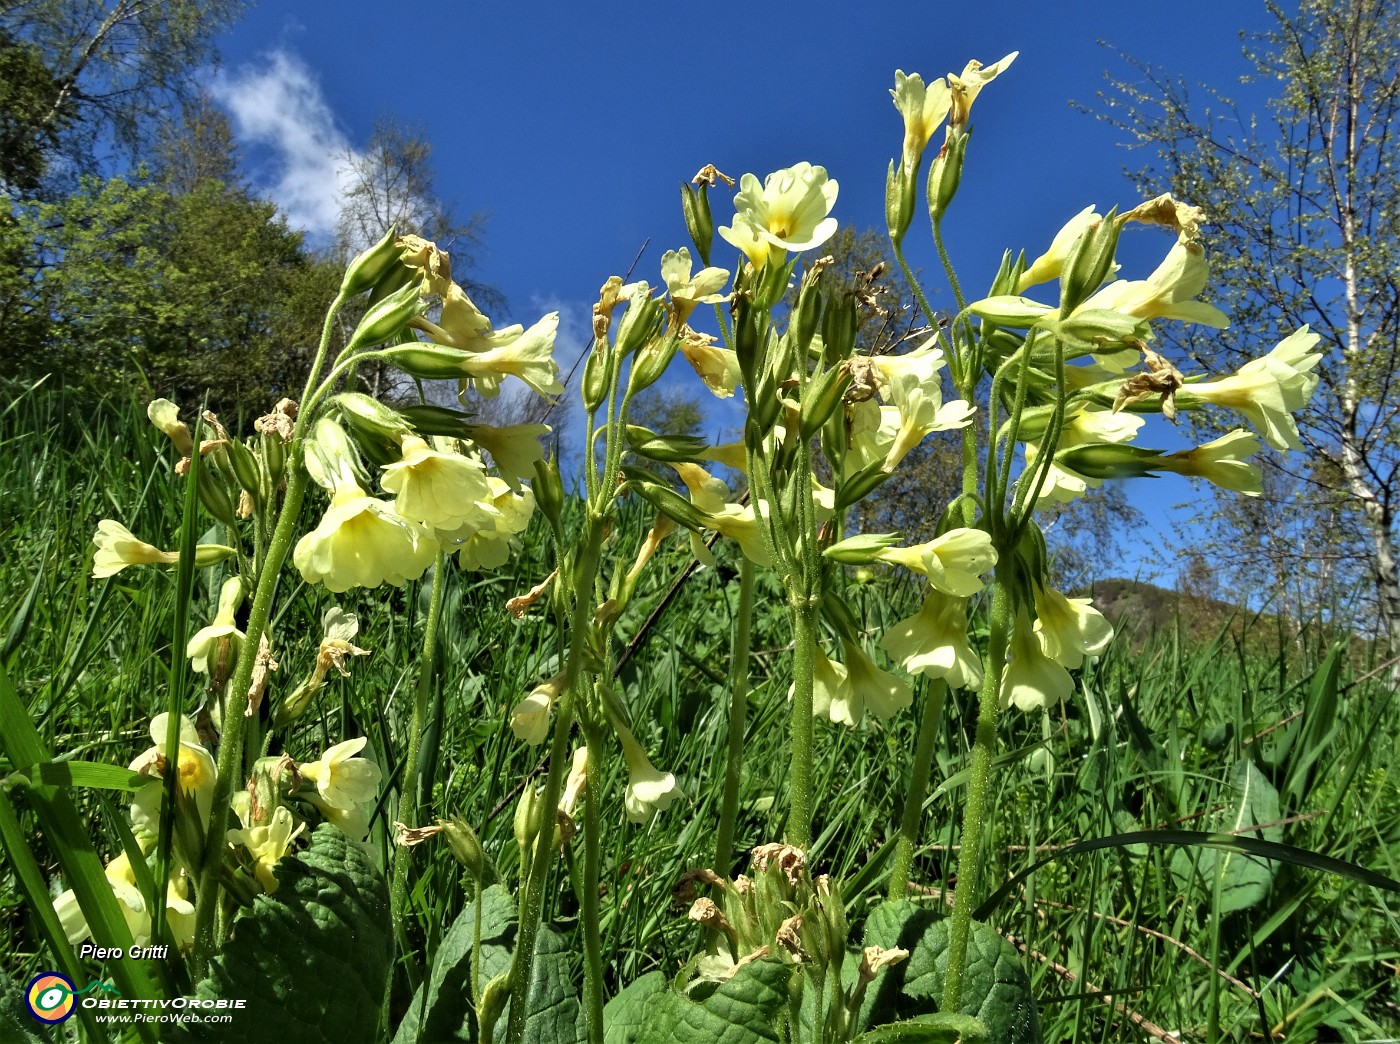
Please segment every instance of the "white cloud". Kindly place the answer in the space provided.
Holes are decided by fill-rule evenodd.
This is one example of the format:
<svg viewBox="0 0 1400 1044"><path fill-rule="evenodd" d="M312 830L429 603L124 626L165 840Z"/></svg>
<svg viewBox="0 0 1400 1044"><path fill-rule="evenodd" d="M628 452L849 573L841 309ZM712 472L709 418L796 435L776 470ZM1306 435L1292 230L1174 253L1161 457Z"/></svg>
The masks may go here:
<svg viewBox="0 0 1400 1044"><path fill-rule="evenodd" d="M291 226L328 239L335 231L341 200L349 178L348 160L355 155L310 68L298 56L281 49L267 53L265 66L243 65L232 73L220 69L209 86L213 97L230 113L236 136L254 161L253 178L282 211Z"/></svg>

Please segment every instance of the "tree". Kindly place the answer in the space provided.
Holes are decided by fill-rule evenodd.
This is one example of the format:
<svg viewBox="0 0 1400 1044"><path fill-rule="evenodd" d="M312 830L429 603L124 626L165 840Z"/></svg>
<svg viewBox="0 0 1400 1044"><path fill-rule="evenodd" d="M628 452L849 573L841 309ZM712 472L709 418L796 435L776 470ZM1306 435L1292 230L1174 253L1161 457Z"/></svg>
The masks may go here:
<svg viewBox="0 0 1400 1044"><path fill-rule="evenodd" d="M0 5L0 28L8 56L25 63L24 105L6 108L7 118L22 117L13 129L24 148L63 155L62 172L71 180L98 167L100 149L109 144L127 156L138 156L162 114L191 93L198 70L214 56L213 39L242 11L242 0L26 0ZM36 66L46 71L47 79L36 72Z"/></svg>
<svg viewBox="0 0 1400 1044"><path fill-rule="evenodd" d="M59 89L59 85L46 65L38 47L13 38L0 29L0 185L15 193L30 193L37 188L47 167L47 152L56 146L59 132L67 122L65 118L47 120L52 99Z"/></svg>
<svg viewBox="0 0 1400 1044"><path fill-rule="evenodd" d="M1146 195L1170 186L1176 195L1205 208L1214 245L1212 291L1234 321L1226 338L1204 337L1197 328L1179 339L1179 346L1217 373L1235 367L1296 328L1308 323L1327 349L1311 406L1298 418L1303 440L1317 466L1277 460L1299 483L1339 494L1354 529L1365 537L1347 548L1372 577L1377 617L1393 651L1400 651L1400 575L1397 571L1396 530L1400 501L1400 294L1396 273L1400 255L1400 158L1393 123L1400 110L1400 5L1394 0L1302 0L1295 16L1270 2L1276 28L1253 39L1245 52L1256 69L1250 81L1277 85L1266 114L1245 117L1225 95L1207 88L1212 105L1196 107L1184 83L1134 62L1144 81L1113 83L1105 116L1155 157L1133 175Z"/></svg>

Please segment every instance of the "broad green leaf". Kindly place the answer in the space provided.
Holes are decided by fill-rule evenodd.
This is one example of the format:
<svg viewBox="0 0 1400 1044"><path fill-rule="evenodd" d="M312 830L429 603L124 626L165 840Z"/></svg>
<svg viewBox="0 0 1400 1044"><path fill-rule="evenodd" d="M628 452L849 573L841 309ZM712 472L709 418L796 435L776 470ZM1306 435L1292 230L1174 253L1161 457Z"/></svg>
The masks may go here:
<svg viewBox="0 0 1400 1044"><path fill-rule="evenodd" d="M1198 874L1213 888L1217 873L1221 876L1218 913L1231 913L1254 906L1264 899L1273 880L1275 869L1273 862L1236 851L1204 848L1194 853L1181 848L1172 856L1171 869L1182 881L1189 881ZM1281 817L1277 792L1249 757L1238 761L1231 772L1231 782L1237 794L1228 825L1231 834L1245 837L1250 827L1277 822ZM1279 843L1282 832L1280 827L1272 826L1257 832L1268 842Z"/></svg>
<svg viewBox="0 0 1400 1044"><path fill-rule="evenodd" d="M883 902L872 911L867 921L863 945L908 949L909 959L885 969L868 989L860 1018L861 1027L875 1027L937 1012L948 962L948 922L933 911L907 901ZM1041 1039L1037 1011L1019 953L989 925L973 921L969 942L961 1011L954 1014L973 1017L985 1026L990 1039L1001 1044L1037 1044Z"/></svg>
<svg viewBox="0 0 1400 1044"><path fill-rule="evenodd" d="M1345 644L1334 645L1325 661L1315 674L1312 687L1305 705L1294 755L1289 761L1283 786L1292 806L1296 807L1308 791L1315 763L1329 748L1338 723L1340 671Z"/></svg>
<svg viewBox="0 0 1400 1044"><path fill-rule="evenodd" d="M277 864L278 891L257 897L252 908L239 914L221 952L214 959L210 974L196 986L199 998L243 998L247 1005L227 1024L189 1025L188 1040L276 1044L338 1044L371 1040L386 994L392 956L388 895L384 875L367 854L332 825L323 824L314 831L308 850Z"/></svg>
<svg viewBox="0 0 1400 1044"><path fill-rule="evenodd" d="M642 1031L648 1015L660 994L666 990L667 978L660 970L647 972L629 984L606 1004L604 1010L604 1044L634 1044Z"/></svg>
<svg viewBox="0 0 1400 1044"><path fill-rule="evenodd" d="M438 949L427 984L418 990L394 1037L394 1044L433 1044L478 1041L472 966L476 935L476 905L470 903L451 925ZM586 1039L585 1020L576 990L577 949L567 936L544 924L538 933L525 1041L535 1044L568 1044ZM516 912L510 892L498 884L485 889L481 898L481 985L510 969L517 928ZM496 1027L495 1039L503 1041L509 1014L503 1014Z"/></svg>
<svg viewBox="0 0 1400 1044"><path fill-rule="evenodd" d="M791 967L774 960L760 960L744 966L703 1001L697 1002L669 989L656 995L644 1028L634 1039L637 1044L674 1044L680 1040L719 1044L758 1044L780 1040L776 1023L777 1017L786 1007L793 973Z"/></svg>

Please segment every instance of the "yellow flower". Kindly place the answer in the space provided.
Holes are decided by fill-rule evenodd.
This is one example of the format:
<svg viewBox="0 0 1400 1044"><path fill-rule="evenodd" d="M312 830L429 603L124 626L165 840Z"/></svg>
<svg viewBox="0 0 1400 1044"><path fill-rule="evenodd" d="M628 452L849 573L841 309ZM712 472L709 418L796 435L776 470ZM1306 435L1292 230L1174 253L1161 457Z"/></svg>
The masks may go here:
<svg viewBox="0 0 1400 1044"><path fill-rule="evenodd" d="M1113 637L1113 629L1105 617L1095 609L1089 598L1069 598L1051 589L1038 587L1034 594L1036 617L1033 629L1043 654L1066 668L1080 668L1085 656L1097 656L1104 652Z"/></svg>
<svg viewBox="0 0 1400 1044"><path fill-rule="evenodd" d="M510 727L517 738L531 745L537 745L543 742L548 735L549 723L553 705L561 693L566 676L565 672L560 672L538 685L512 710L509 721Z"/></svg>
<svg viewBox="0 0 1400 1044"><path fill-rule="evenodd" d="M501 381L507 375L516 376L539 394L546 396L561 394L565 390L559 380L559 367L552 356L560 318L557 312L551 312L508 342L461 361L461 367L474 379L477 392L489 398L498 394Z"/></svg>
<svg viewBox="0 0 1400 1044"><path fill-rule="evenodd" d="M1229 325L1228 317L1215 306L1194 299L1205 287L1210 272L1201 244L1179 239L1156 270L1145 280L1120 280L1108 283L1077 308L1076 312L1098 309L1108 309L1141 319L1163 318L1202 324L1221 329Z"/></svg>
<svg viewBox="0 0 1400 1044"><path fill-rule="evenodd" d="M858 708L853 706L855 698L848 681L848 672L846 666L827 657L821 647L816 647L813 668L813 715L825 717L834 722L854 726L863 712L863 707ZM795 693L795 683L789 686L788 698L793 700Z"/></svg>
<svg viewBox="0 0 1400 1044"><path fill-rule="evenodd" d="M489 453L501 477L517 492L520 487L520 479L528 479L534 475L534 463L544 460L544 452L538 438L551 432L550 426L545 424L522 424L504 426L466 425L466 434L477 446Z"/></svg>
<svg viewBox="0 0 1400 1044"><path fill-rule="evenodd" d="M307 583L323 583L330 592L342 593L356 586L375 587L386 582L396 587L421 576L434 560L437 548L426 528L395 513L390 504L368 496L357 487L340 491L316 529L300 538L292 556L294 563Z"/></svg>
<svg viewBox="0 0 1400 1044"><path fill-rule="evenodd" d="M336 807L316 794L312 793L304 796L320 813L325 820L333 825L354 842L362 842L369 832L370 823L365 805L354 805L348 808Z"/></svg>
<svg viewBox="0 0 1400 1044"><path fill-rule="evenodd" d="M522 486L520 492L513 492L506 482L494 476L487 476L490 499L482 502L482 508L489 508L487 523L480 526L468 526L453 532L439 532L439 539L448 551L456 550L460 566L465 570L478 571L498 568L508 560L512 537L526 530L535 508L534 494L528 486Z"/></svg>
<svg viewBox="0 0 1400 1044"><path fill-rule="evenodd" d="M395 494L395 510L403 517L435 529L459 529L479 514L478 502L490 496L485 471L478 462L462 455L433 449L420 436L408 435L401 440L401 460L384 466L381 482L385 491Z"/></svg>
<svg viewBox="0 0 1400 1044"><path fill-rule="evenodd" d="M321 798L332 807L348 810L374 800L381 773L379 766L366 759L354 756L367 745L367 738L362 736L333 745L317 761L298 765L298 772L305 779L314 783Z"/></svg>
<svg viewBox="0 0 1400 1044"><path fill-rule="evenodd" d="M151 940L151 921L146 900L137 886L135 872L123 851L107 864L104 874L135 943L141 947ZM166 921L172 940L180 950L188 949L193 944L194 906L186 899L187 887L183 872L178 872L168 883L166 898ZM70 888L53 899L54 908L70 944L75 945L91 936L91 930L83 916L74 892Z"/></svg>
<svg viewBox="0 0 1400 1044"><path fill-rule="evenodd" d="M243 844L254 861L254 875L267 894L275 892L279 884L275 872L276 864L289 850L292 842L305 828L305 822L297 823L288 809L280 804L274 809L267 824L256 824L251 821L250 804L247 791L241 791L233 796L231 803L243 825L242 829L235 828L227 831L227 841L234 845Z"/></svg>
<svg viewBox="0 0 1400 1044"><path fill-rule="evenodd" d="M1281 341L1267 356L1246 362L1236 374L1219 380L1185 385L1177 394L1178 403L1206 402L1230 408L1244 414L1269 445L1278 450L1298 449L1302 446L1293 412L1307 404L1320 379L1312 372L1322 357L1314 349L1320 338L1305 325Z"/></svg>
<svg viewBox="0 0 1400 1044"><path fill-rule="evenodd" d="M192 437L188 426L178 419L179 410L177 405L168 400L161 398L148 403L147 414L152 424L170 438L178 453L183 457L191 456L193 448Z"/></svg>
<svg viewBox="0 0 1400 1044"><path fill-rule="evenodd" d="M743 506L731 503L723 505L721 509L710 513L708 518L702 525L706 528L716 531L738 543L744 555L761 568L767 568L772 564L764 543L757 512L753 503ZM765 519L769 514L767 502L759 500L758 504Z"/></svg>
<svg viewBox="0 0 1400 1044"><path fill-rule="evenodd" d="M1064 263L1078 238L1103 219L1092 204L1073 216L1055 235L1047 251L1035 259L1023 273L1017 284L1016 294L1023 294L1029 287L1060 278Z"/></svg>
<svg viewBox="0 0 1400 1044"><path fill-rule="evenodd" d="M194 671L216 677L226 677L228 669L236 658L245 635L236 626L235 614L243 596L243 586L239 577L230 577L222 586L216 615L212 623L196 632L187 643L187 653Z"/></svg>
<svg viewBox="0 0 1400 1044"><path fill-rule="evenodd" d="M1115 413L1107 409L1081 407L1065 422L1057 446L1057 452L1080 446L1108 443L1119 444L1131 441L1145 422L1141 417L1128 413ZM1103 480L1081 474L1059 463L1051 463L1041 488L1037 503L1042 504L1052 501L1067 503L1084 494L1088 488L1098 488ZM1022 481L1026 481L1031 473L1040 451L1038 442L1027 442L1025 446L1027 469Z"/></svg>
<svg viewBox="0 0 1400 1044"><path fill-rule="evenodd" d="M890 91L895 106L902 116L905 129L901 161L904 169L912 174L918 167L922 154L933 134L948 114L951 106L951 94L947 83L940 77L926 86L919 74L906 75L902 70L897 70L895 76L895 88Z"/></svg>
<svg viewBox="0 0 1400 1044"><path fill-rule="evenodd" d="M667 286L678 321L684 323L699 304L718 304L727 297L719 292L729 279L730 271L715 267L706 267L692 277L692 258L687 248L683 247L677 251L667 251L661 257L661 275Z"/></svg>
<svg viewBox="0 0 1400 1044"><path fill-rule="evenodd" d="M698 334L683 337L680 343L680 350L710 391L719 398L731 398L742 381L742 375L738 364L737 355L734 351L716 346L708 335Z"/></svg>
<svg viewBox="0 0 1400 1044"><path fill-rule="evenodd" d="M876 357L873 362L882 396L899 410L899 426L885 456L883 470L890 471L931 432L964 427L971 422L976 408L961 399L943 403L939 371L943 364L943 352L927 344L922 348L903 356Z"/></svg>
<svg viewBox="0 0 1400 1044"><path fill-rule="evenodd" d="M843 644L847 684L852 696L849 703L850 719L845 724L856 725L867 708L877 719L888 719L912 703L912 690L906 682L879 668L858 644L845 640Z"/></svg>
<svg viewBox="0 0 1400 1044"><path fill-rule="evenodd" d="M165 552L138 539L120 523L110 519L101 519L92 542L98 547L94 557L93 572L94 578L104 578L115 574L128 566L138 564L169 564L178 561L178 552Z"/></svg>
<svg viewBox="0 0 1400 1044"><path fill-rule="evenodd" d="M559 807L566 814L572 816L578 800L585 788L587 782L588 762L588 747L580 746L573 752L570 771L565 784Z"/></svg>
<svg viewBox="0 0 1400 1044"><path fill-rule="evenodd" d="M664 811L681 795L673 774L660 772L651 764L644 751L628 728L619 722L613 723L621 744L630 777L624 793L624 809L628 819L635 823L645 822L653 811Z"/></svg>
<svg viewBox="0 0 1400 1044"><path fill-rule="evenodd" d="M179 727L179 748L176 767L179 795L194 801L201 823L206 823L212 807L212 799L217 777L217 765L212 755L201 743L194 723L187 716L181 716ZM166 747L169 718L168 712L161 712L150 721L149 733L154 745L137 757L129 766L131 772L162 779L167 766Z"/></svg>
<svg viewBox="0 0 1400 1044"><path fill-rule="evenodd" d="M920 610L913 616L897 623L887 632L881 642L881 648L907 672L945 679L950 686L972 689L980 686L983 676L981 660L970 646L967 635L966 599L947 597L935 589L927 595Z"/></svg>
<svg viewBox="0 0 1400 1044"><path fill-rule="evenodd" d="M766 250L755 251L754 247L766 243L768 249L802 251L817 247L833 235L837 227L836 220L828 216L837 199L838 183L828 178L825 168L804 162L769 174L761 187L755 175L748 173L741 178L739 193L735 196L736 218L734 227L718 229L721 237L747 254L757 268L766 261Z"/></svg>
<svg viewBox="0 0 1400 1044"><path fill-rule="evenodd" d="M909 547L890 547L876 554L877 559L899 565L927 576L933 589L961 597L967 597L980 591L984 585L980 575L996 564L997 556L989 534L981 530L962 527L949 531L931 541Z"/></svg>
<svg viewBox="0 0 1400 1044"><path fill-rule="evenodd" d="M1189 477L1203 478L1217 486L1253 497L1260 496L1263 491L1261 471L1259 467L1243 459L1256 453L1261 448L1257 436L1242 429L1237 429L1195 449L1168 454L1155 461L1154 466Z"/></svg>
<svg viewBox="0 0 1400 1044"><path fill-rule="evenodd" d="M949 123L946 136L949 140L964 135L972 104L982 88L1011 66L1018 55L1019 51L1013 51L991 66L983 67L979 60L968 60L960 76L949 72L947 79L951 96Z"/></svg>
<svg viewBox="0 0 1400 1044"><path fill-rule="evenodd" d="M438 321L434 323L421 316L412 319L409 325L428 334L434 343L467 351L480 353L508 342L519 336L523 328L516 324L494 332L490 321L475 305L459 285L454 282L448 284L442 295L442 305Z"/></svg>
<svg viewBox="0 0 1400 1044"><path fill-rule="evenodd" d="M1073 682L1066 668L1042 651L1040 634L1033 629L1024 611L1019 611L1010 645L1010 657L1003 674L1001 689L1001 703L1003 707L1013 704L1024 711L1067 700L1073 693Z"/></svg>

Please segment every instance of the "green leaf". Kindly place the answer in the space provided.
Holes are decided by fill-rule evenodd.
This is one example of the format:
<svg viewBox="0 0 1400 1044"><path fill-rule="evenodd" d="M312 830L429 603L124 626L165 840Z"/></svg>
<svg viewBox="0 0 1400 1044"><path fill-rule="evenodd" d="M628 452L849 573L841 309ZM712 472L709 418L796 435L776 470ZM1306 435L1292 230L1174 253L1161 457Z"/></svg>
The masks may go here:
<svg viewBox="0 0 1400 1044"><path fill-rule="evenodd" d="M1251 856L1241 851L1205 848L1193 853L1181 848L1174 854L1170 865L1173 873L1187 883L1198 874L1210 885L1220 874L1219 913L1230 913L1255 906L1266 897L1274 876L1275 864L1268 860ZM1249 757L1238 761L1231 772L1231 782L1238 796L1229 821L1229 830L1233 834L1261 824L1277 822L1281 817L1277 792ZM1277 843L1282 835L1281 827L1273 826L1259 831L1265 841Z"/></svg>
<svg viewBox="0 0 1400 1044"><path fill-rule="evenodd" d="M666 988L667 978L661 971L655 970L644 974L629 984L604 1006L604 1044L634 1044L642 1032L650 1012L658 997Z"/></svg>
<svg viewBox="0 0 1400 1044"><path fill-rule="evenodd" d="M1283 787L1294 808L1307 793L1314 774L1313 767L1323 753L1331 748L1339 717L1339 685L1342 656L1346 648L1345 643L1338 643L1332 648L1323 664L1316 673L1303 713L1295 756L1289 762Z"/></svg>
<svg viewBox="0 0 1400 1044"><path fill-rule="evenodd" d="M81 787L127 791L135 791L151 781L148 777L116 765L78 761L48 761L33 765L12 774L3 782L7 785L34 786Z"/></svg>
<svg viewBox="0 0 1400 1044"><path fill-rule="evenodd" d="M970 1016L940 1012L922 1016L912 1020L879 1026L856 1037L852 1044L991 1044L992 1039L984 1025L978 1020Z"/></svg>
<svg viewBox="0 0 1400 1044"><path fill-rule="evenodd" d="M859 1020L861 1026L874 1027L937 1012L948 961L948 923L933 911L904 900L879 904L868 917L863 945L907 949L910 958L885 970L869 987ZM990 1040L1003 1044L1038 1044L1041 1040L1037 1011L1019 953L989 925L974 920L969 940L961 1011L952 1014L976 1018L985 1028Z"/></svg>
<svg viewBox="0 0 1400 1044"><path fill-rule="evenodd" d="M743 966L728 980L700 1003L672 990L667 990L656 995L644 1028L634 1039L636 1044L673 1044L677 1041L703 1041L707 1044L758 1044L778 1041L777 1016L787 1006L792 974L790 967L775 960L760 960Z"/></svg>
<svg viewBox="0 0 1400 1044"><path fill-rule="evenodd" d="M296 857L282 860L275 869L280 885L275 893L261 896L235 919L228 941L213 962L210 974L195 988L198 998L243 998L247 1005L228 1024L190 1025L185 1039L278 1044L333 1044L369 1040L380 1019L392 958L388 894L383 874L362 849L334 827L323 823L312 835L310 847Z"/></svg>
<svg viewBox="0 0 1400 1044"><path fill-rule="evenodd" d="M476 936L476 903L471 903L462 911L444 936L436 954L427 983L418 990L393 1039L394 1044L477 1042L476 1000L472 986L472 967ZM586 1039L585 1019L575 986L577 951L567 936L545 924L538 933L525 1041L535 1044L567 1043ZM517 931L516 910L508 889L495 884L483 891L481 903L481 986L510 969ZM504 1013L496 1028L496 1039L503 1040L508 1018Z"/></svg>

